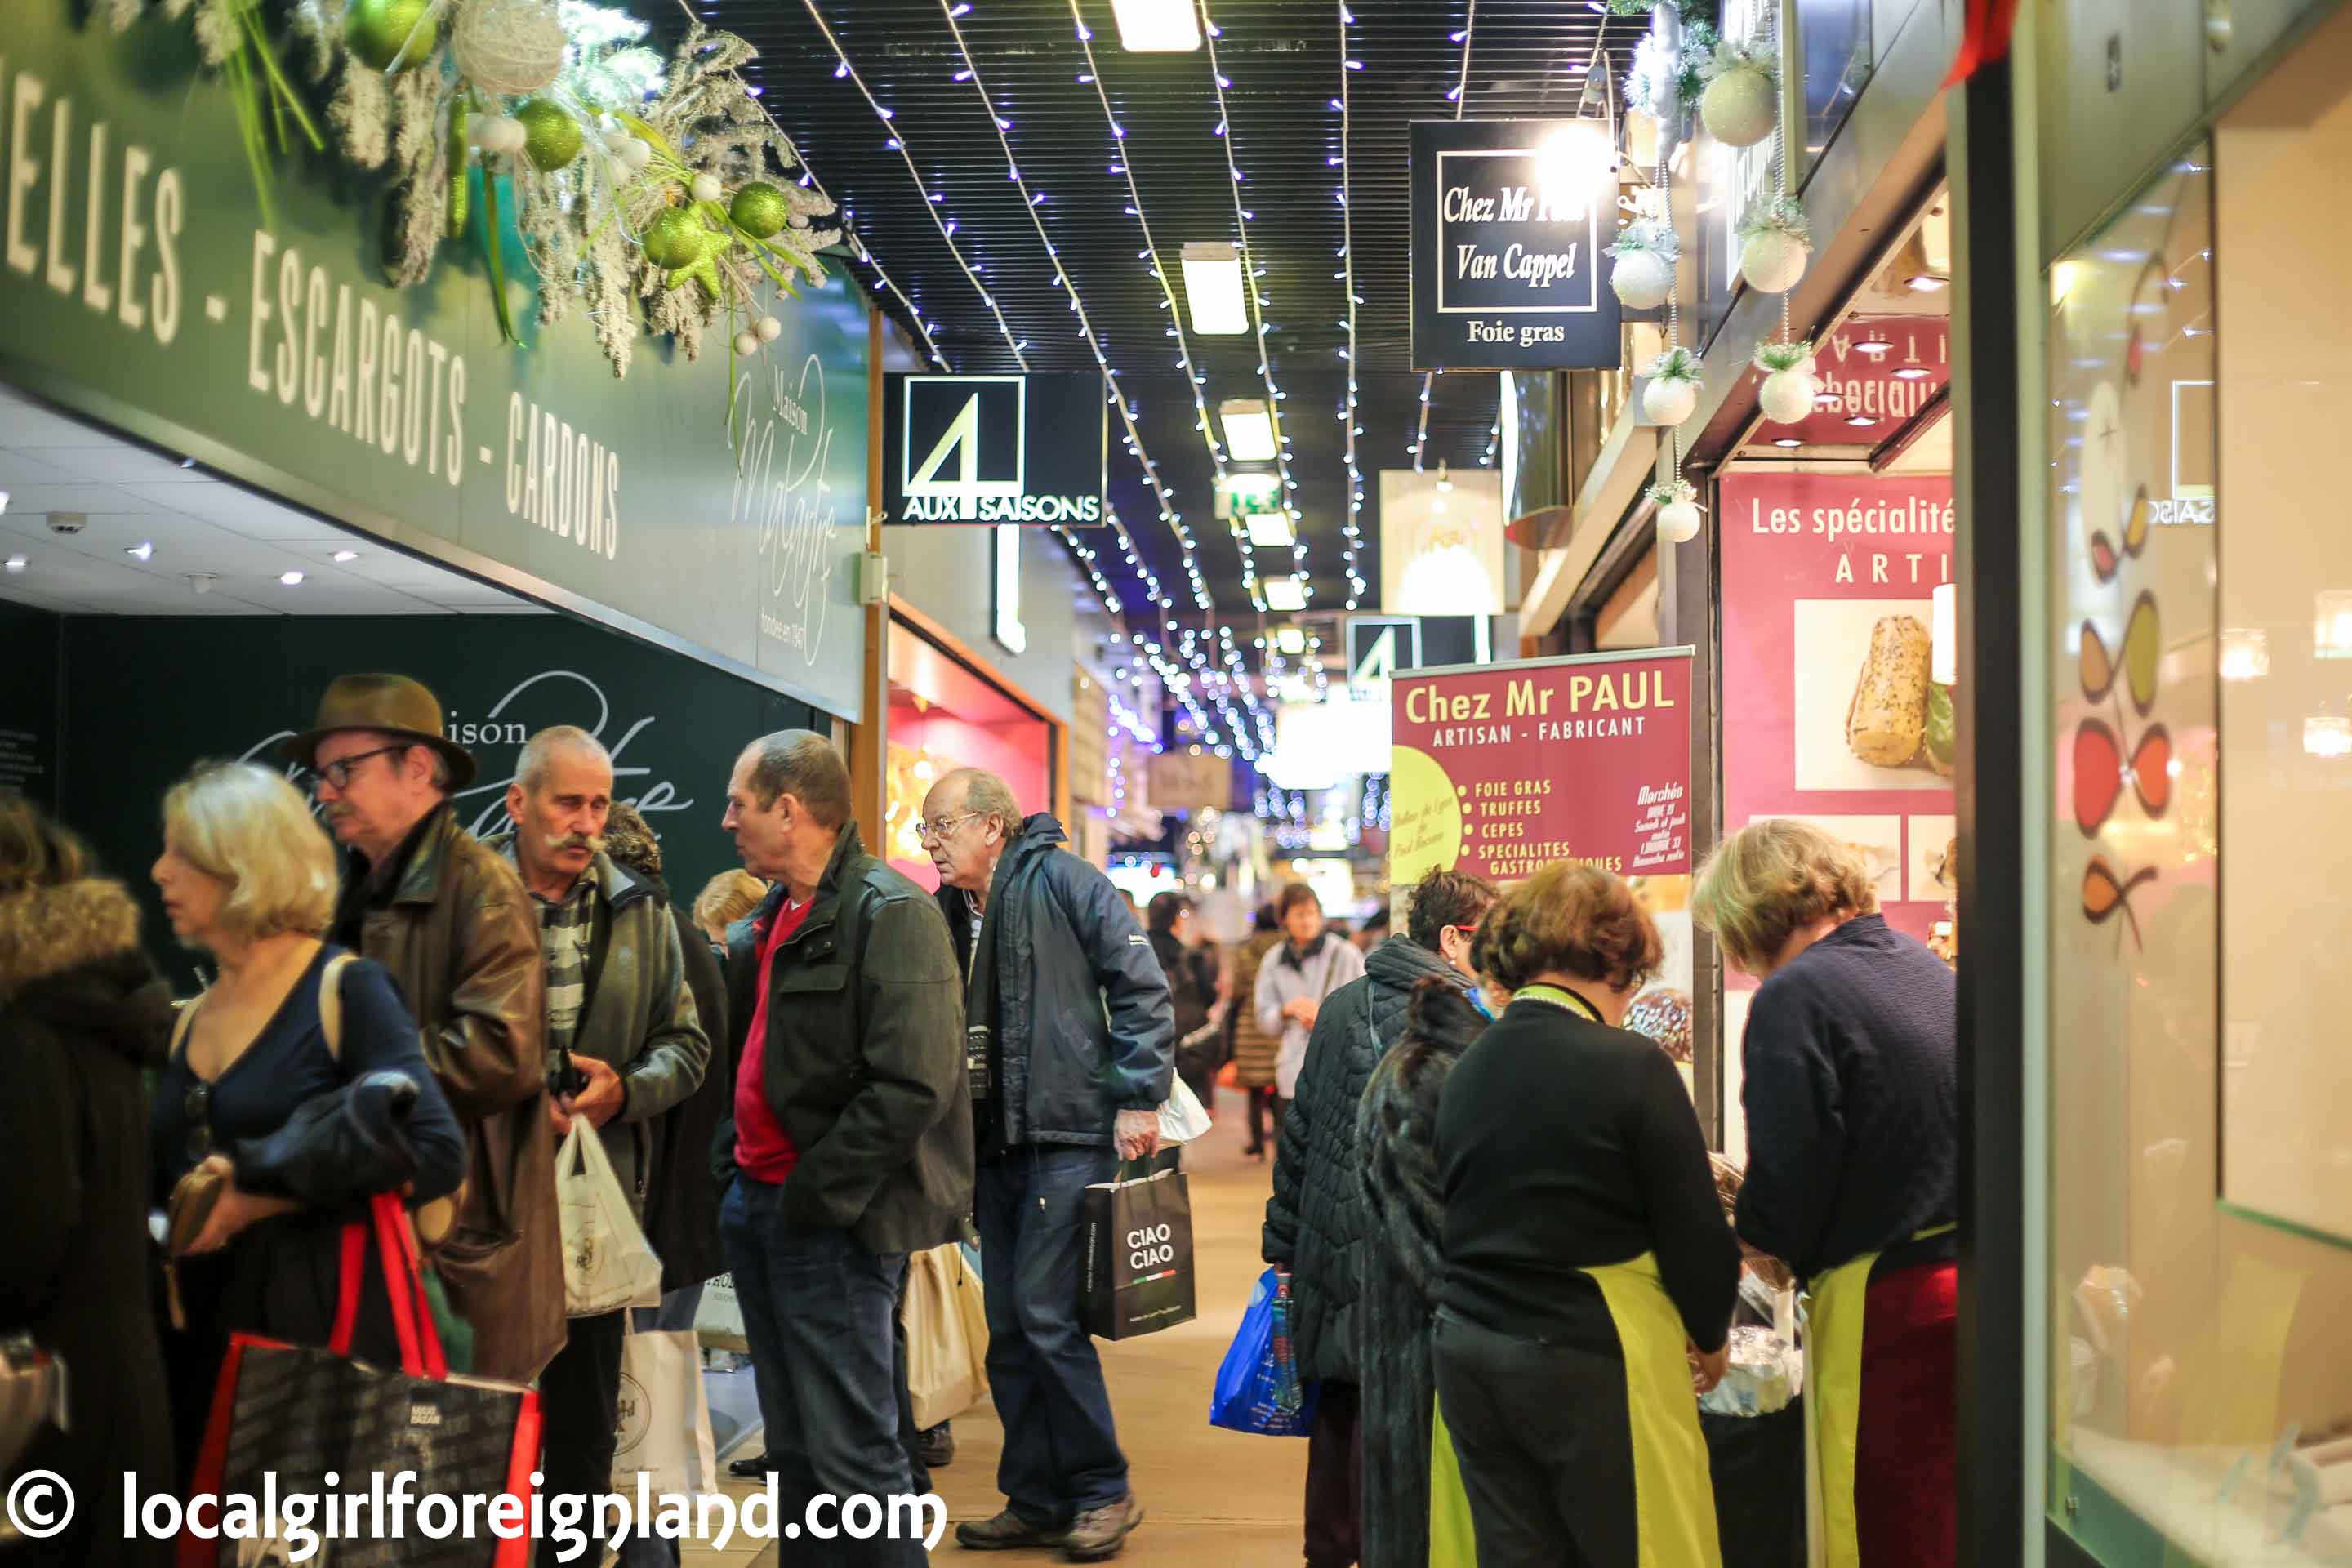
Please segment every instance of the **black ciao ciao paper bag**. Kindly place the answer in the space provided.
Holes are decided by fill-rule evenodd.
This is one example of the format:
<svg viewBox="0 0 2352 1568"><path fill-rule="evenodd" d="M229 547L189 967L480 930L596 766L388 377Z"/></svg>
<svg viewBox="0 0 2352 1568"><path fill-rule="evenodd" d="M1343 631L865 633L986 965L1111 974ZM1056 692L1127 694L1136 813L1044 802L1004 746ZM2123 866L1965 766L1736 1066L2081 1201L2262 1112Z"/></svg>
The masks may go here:
<svg viewBox="0 0 2352 1568"><path fill-rule="evenodd" d="M1195 1315L1195 1281L1187 1177L1180 1171L1171 1171L1087 1186L1084 1194L1087 1249L1081 1303L1087 1328L1096 1336L1115 1341L1149 1334L1192 1321Z"/></svg>

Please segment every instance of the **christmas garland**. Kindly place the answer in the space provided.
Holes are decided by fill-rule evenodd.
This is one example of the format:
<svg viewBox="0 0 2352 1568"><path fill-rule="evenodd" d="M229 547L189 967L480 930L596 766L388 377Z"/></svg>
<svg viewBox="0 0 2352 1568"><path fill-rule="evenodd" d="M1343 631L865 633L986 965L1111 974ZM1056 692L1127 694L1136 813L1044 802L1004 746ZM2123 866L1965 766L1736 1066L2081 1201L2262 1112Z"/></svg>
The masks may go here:
<svg viewBox="0 0 2352 1568"><path fill-rule="evenodd" d="M617 377L625 375L641 330L668 335L695 361L708 329L720 325L731 354L753 353L782 331L767 304L826 277L817 253L843 237L837 227L819 226L835 205L793 177L800 155L738 75L755 52L742 38L693 24L667 63L641 45L648 28L621 11L574 0L100 0L111 26L124 31L152 9L191 26L202 62L229 87L268 222L274 157L293 151L296 137L387 182L386 275L403 288L428 279L445 245L469 236L481 249L505 336L521 341L509 312L501 202L512 199L520 258L538 276L541 327L583 309Z"/></svg>

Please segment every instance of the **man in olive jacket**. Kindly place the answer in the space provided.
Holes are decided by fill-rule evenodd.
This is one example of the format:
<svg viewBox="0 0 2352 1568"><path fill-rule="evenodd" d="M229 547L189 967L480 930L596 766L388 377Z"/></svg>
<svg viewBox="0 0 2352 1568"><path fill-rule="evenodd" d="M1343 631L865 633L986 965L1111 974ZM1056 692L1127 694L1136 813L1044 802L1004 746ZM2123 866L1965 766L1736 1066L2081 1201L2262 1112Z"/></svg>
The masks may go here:
<svg viewBox="0 0 2352 1568"><path fill-rule="evenodd" d="M908 1449L901 1443L895 1327L908 1254L955 1240L972 1195L971 1112L963 1080L962 987L944 922L923 889L866 852L850 816L850 775L830 743L812 731L784 731L751 743L732 773L724 822L748 870L779 884L750 919L730 929L730 1016L743 1019L732 1122L720 1129L713 1157L729 1185L719 1220L756 1372L769 1456L791 1520L814 1494L888 1496L914 1490ZM782 1542L782 1561L915 1568L928 1560L920 1541Z"/></svg>
<svg viewBox="0 0 2352 1568"><path fill-rule="evenodd" d="M309 769L333 836L351 854L331 937L387 969L421 1027L423 1051L467 1136L467 1175L446 1236L430 1205L418 1224L456 1313L471 1329L471 1373L520 1383L532 1381L566 1341L565 1289L543 1059L543 960L530 900L513 869L457 823L449 797L474 779L476 760L445 736L440 702L421 683L397 675L340 677L322 697L313 728L286 742L281 754Z"/></svg>

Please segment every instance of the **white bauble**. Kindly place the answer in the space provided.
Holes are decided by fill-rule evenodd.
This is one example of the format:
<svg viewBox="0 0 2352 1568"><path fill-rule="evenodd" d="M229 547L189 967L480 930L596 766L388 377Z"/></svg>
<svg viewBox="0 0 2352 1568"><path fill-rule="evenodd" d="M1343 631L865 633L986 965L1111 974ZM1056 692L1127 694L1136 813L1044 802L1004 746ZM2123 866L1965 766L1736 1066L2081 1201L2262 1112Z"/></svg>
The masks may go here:
<svg viewBox="0 0 2352 1568"><path fill-rule="evenodd" d="M466 139L468 146L484 151L490 151L485 139L487 131L496 118L491 116L475 115L469 119L467 125Z"/></svg>
<svg viewBox="0 0 2352 1568"><path fill-rule="evenodd" d="M633 173L641 174L649 166L653 156L653 149L649 143L639 138L632 137L620 153L621 162Z"/></svg>
<svg viewBox="0 0 2352 1568"><path fill-rule="evenodd" d="M1665 257L1654 251L1628 251L1613 258L1610 283L1623 307L1633 310L1651 310L1665 302L1674 286L1674 265Z"/></svg>
<svg viewBox="0 0 2352 1568"><path fill-rule="evenodd" d="M780 337L782 328L780 319L769 314L759 319L753 328L761 342L772 342Z"/></svg>
<svg viewBox="0 0 2352 1568"><path fill-rule="evenodd" d="M479 146L487 153L507 155L521 153L528 139L528 131L521 121L509 116L498 115L480 121Z"/></svg>
<svg viewBox="0 0 2352 1568"><path fill-rule="evenodd" d="M1718 141L1736 149L1757 145L1771 134L1779 117L1778 90L1763 69L1750 66L1738 66L1716 77L1705 89L1699 104L1701 118L1709 132Z"/></svg>
<svg viewBox="0 0 2352 1568"><path fill-rule="evenodd" d="M459 13L451 38L451 54L461 77L481 89L499 96L527 96L551 85L561 68L568 41L552 0L468 0Z"/></svg>
<svg viewBox="0 0 2352 1568"><path fill-rule="evenodd" d="M722 195L723 188L718 177L712 174L701 173L693 176L689 187L691 197L698 202L715 202Z"/></svg>
<svg viewBox="0 0 2352 1568"><path fill-rule="evenodd" d="M1697 537L1702 528L1701 513L1694 501L1676 500L1659 508L1656 520L1657 531L1662 542L1668 544L1686 543Z"/></svg>
<svg viewBox="0 0 2352 1568"><path fill-rule="evenodd" d="M1760 391L1759 401L1766 418L1777 424L1795 424L1811 416L1814 407L1819 387L1813 377L1801 369L1794 368L1773 373L1766 377Z"/></svg>
<svg viewBox="0 0 2352 1568"><path fill-rule="evenodd" d="M750 355L758 352L761 346L761 340L755 331L746 331L737 334L734 339L734 349L739 355Z"/></svg>
<svg viewBox="0 0 2352 1568"><path fill-rule="evenodd" d="M616 127L604 132L600 139L607 152L616 156L625 155L627 145L637 139L625 128Z"/></svg>
<svg viewBox="0 0 2352 1568"><path fill-rule="evenodd" d="M1687 381L1654 380L1643 388L1643 402L1644 415L1652 422L1660 426L1677 426L1688 420L1696 411L1697 397L1696 388Z"/></svg>
<svg viewBox="0 0 2352 1568"><path fill-rule="evenodd" d="M1740 260L1741 275L1750 287L1763 293L1780 293L1791 289L1801 279L1810 258L1810 248L1792 236L1774 229L1752 235L1743 245Z"/></svg>

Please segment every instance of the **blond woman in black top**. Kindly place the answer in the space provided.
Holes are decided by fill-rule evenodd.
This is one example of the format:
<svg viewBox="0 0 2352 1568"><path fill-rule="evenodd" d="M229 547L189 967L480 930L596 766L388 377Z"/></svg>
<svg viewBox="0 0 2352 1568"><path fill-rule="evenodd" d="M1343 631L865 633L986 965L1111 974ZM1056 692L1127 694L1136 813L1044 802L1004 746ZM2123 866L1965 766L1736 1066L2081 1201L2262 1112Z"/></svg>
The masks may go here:
<svg viewBox="0 0 2352 1568"><path fill-rule="evenodd" d="M1513 994L1510 1004L1454 1066L1442 1094L1436 1140L1444 1201L1445 1272L1434 1346L1441 1409L1459 1459L1484 1568L1718 1568L1720 1560L1707 1464L1693 1394L1722 1377L1740 1255L1719 1205L1702 1132L1675 1065L1651 1042L1620 1027L1629 1002L1661 963L1660 938L1622 879L1590 867L1557 863L1537 873L1494 910L1481 931L1482 972Z"/></svg>

